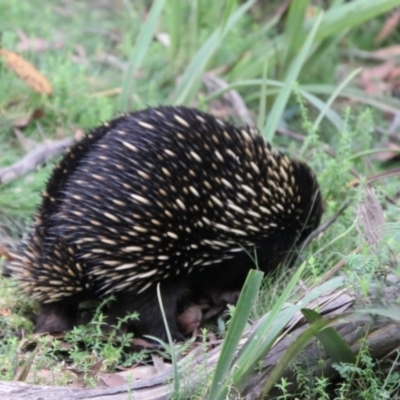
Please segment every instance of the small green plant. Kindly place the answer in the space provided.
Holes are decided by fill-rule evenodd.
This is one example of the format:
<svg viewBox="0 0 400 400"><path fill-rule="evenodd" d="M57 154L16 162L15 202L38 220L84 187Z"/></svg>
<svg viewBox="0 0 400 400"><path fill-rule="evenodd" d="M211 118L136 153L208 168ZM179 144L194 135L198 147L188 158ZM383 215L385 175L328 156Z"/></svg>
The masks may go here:
<svg viewBox="0 0 400 400"><path fill-rule="evenodd" d="M343 382L339 384L336 390L337 397L334 399L341 400L352 398L361 398L366 400L385 399L394 399L393 394L397 392L397 396L400 388L400 375L392 370L387 375L381 370L378 362L373 360L368 350L366 343L363 344L359 357L359 365L341 364L334 364L333 367L338 371ZM400 358L398 353L396 359Z"/></svg>
<svg viewBox="0 0 400 400"><path fill-rule="evenodd" d="M105 325L102 310L110 304L114 299L108 298L102 301L97 308L91 321L89 324L75 327L65 335L65 340L71 347L69 355L73 362L76 369L80 370L86 377L92 366L101 360L104 369L111 370L118 364L126 365L143 360L145 356L144 352L132 353L128 350L131 344L131 340L133 336L131 333L121 333L122 328L125 323L138 318L138 314L134 313L119 319L116 326L108 327L106 333L104 331Z"/></svg>
<svg viewBox="0 0 400 400"><path fill-rule="evenodd" d="M291 396L288 392L288 388L290 387L291 383L286 378L282 377L281 376L280 383L278 383L274 386L281 392L282 392L282 395L278 395L276 398L276 400L287 400L291 398Z"/></svg>

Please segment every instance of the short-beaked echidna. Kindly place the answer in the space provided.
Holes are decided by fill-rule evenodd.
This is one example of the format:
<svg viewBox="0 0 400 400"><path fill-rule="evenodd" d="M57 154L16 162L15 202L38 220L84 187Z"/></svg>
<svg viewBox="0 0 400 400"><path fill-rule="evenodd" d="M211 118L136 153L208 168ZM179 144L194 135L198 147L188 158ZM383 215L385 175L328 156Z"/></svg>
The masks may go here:
<svg viewBox="0 0 400 400"><path fill-rule="evenodd" d="M116 299L109 308L107 321L111 323L130 312L139 311L140 319L129 324L129 329L140 335L147 334L165 338L165 332L155 288L159 282L168 323L174 338L181 337L177 326L177 305L183 294L191 290L201 294L216 290L235 290L241 287L250 268L255 267L250 255L256 251L259 269L267 273L273 271L295 247L318 226L323 210L317 181L306 164L289 158L275 150L253 129L236 127L209 115L190 108L165 106L124 115L94 130L70 149L55 169L49 181L33 225L9 267L23 289L40 302L41 310L36 323L36 332L71 329L77 322L78 306L83 300L114 295Z"/></svg>

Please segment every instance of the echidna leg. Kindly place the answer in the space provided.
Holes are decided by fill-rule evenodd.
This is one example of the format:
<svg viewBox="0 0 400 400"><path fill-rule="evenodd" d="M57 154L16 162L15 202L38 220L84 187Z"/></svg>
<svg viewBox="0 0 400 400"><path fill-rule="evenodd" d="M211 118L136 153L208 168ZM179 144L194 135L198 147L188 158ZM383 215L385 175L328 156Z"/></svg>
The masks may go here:
<svg viewBox="0 0 400 400"><path fill-rule="evenodd" d="M116 295L116 301L111 304L106 321L110 324L115 324L118 318L137 312L139 315L139 319L135 319L128 322L126 328L137 336L149 335L157 337L166 342L167 336L158 300L156 286L149 288L142 293L123 293ZM184 340L183 336L179 331L177 322L178 312L177 307L184 290L182 283L164 281L160 283L164 312L165 312L170 332L174 340Z"/></svg>
<svg viewBox="0 0 400 400"><path fill-rule="evenodd" d="M36 333L63 331L71 330L77 323L78 305L69 303L64 301L59 302L51 303L41 305L40 312L36 319L35 332Z"/></svg>

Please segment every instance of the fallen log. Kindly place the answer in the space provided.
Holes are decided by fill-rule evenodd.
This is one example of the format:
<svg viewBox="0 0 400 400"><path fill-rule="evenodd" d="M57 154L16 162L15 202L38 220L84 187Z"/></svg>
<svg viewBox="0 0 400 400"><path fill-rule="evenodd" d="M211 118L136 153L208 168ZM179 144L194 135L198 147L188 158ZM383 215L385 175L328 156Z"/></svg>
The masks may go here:
<svg viewBox="0 0 400 400"><path fill-rule="evenodd" d="M129 384L113 387L92 389L33 385L20 382L0 382L0 398L7 400L23 399L28 400L53 400L57 399L74 400L88 399L99 400L125 400L129 394L133 399L146 400L166 400L171 397L172 389L172 366L148 379L136 380ZM355 354L360 350L360 339L365 339L372 357L379 360L384 358L400 346L400 321L360 314L358 318L346 319L338 322L334 326ZM315 306L327 318L338 315L355 313L359 309L377 302L386 306L394 303L398 297L398 280L392 276L386 279L387 285L383 288L372 290L368 300L351 294L346 290L340 290L322 297ZM288 329L280 338L248 381L241 395L247 400L253 400L257 399L269 377L272 367L279 363L282 356L289 347L308 326L299 314L288 326ZM198 385L204 385L207 378L214 368L218 360L222 344L205 353L203 347L197 347L179 361L179 369L182 376L184 398L189 398ZM315 376L323 376L333 380L337 376L337 372L332 366L332 362L316 338L303 351L301 357L314 371ZM285 371L284 376L294 384L288 388L292 392L296 391L295 376L290 368ZM243 346L253 327L248 330L239 347Z"/></svg>

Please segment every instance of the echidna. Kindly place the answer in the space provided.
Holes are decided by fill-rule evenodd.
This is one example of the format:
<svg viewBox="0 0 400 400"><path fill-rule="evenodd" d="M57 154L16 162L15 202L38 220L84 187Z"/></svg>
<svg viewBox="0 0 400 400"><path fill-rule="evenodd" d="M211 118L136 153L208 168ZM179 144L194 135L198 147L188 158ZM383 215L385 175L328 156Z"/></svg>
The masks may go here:
<svg viewBox="0 0 400 400"><path fill-rule="evenodd" d="M170 330L174 338L181 337L177 325L177 305L184 292L206 293L215 290L235 290L241 287L249 270L255 266L249 255L256 251L259 268L266 273L273 271L319 224L322 212L321 198L315 177L306 164L293 160L275 150L253 129L236 127L197 110L183 107L159 107L124 115L94 130L70 149L53 172L31 230L23 241L21 248L9 266L21 287L40 303L41 310L36 323L36 332L69 330L77 323L78 305L86 299L98 299L113 294L116 299L108 309L107 322L114 323L116 319L134 311L140 312L140 319L127 326L138 335L149 334L165 339L166 335L155 289L159 282Z"/></svg>

